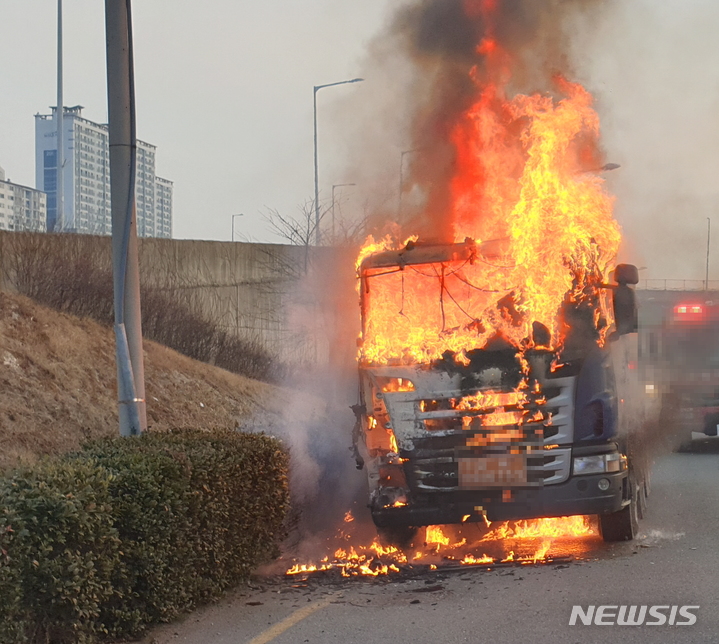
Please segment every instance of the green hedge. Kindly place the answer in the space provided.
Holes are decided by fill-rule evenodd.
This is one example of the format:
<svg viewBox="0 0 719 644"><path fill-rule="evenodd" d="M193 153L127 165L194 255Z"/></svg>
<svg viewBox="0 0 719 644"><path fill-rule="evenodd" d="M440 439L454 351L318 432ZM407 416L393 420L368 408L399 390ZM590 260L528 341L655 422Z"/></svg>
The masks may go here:
<svg viewBox="0 0 719 644"><path fill-rule="evenodd" d="M265 436L232 432L210 433L185 431L163 434L148 433L139 438L102 440L86 446L83 451L14 473L0 481L0 642L89 642L138 634L149 624L166 621L197 604L218 596L228 587L247 577L254 567L276 555L288 502L286 473L287 457L277 440Z"/></svg>

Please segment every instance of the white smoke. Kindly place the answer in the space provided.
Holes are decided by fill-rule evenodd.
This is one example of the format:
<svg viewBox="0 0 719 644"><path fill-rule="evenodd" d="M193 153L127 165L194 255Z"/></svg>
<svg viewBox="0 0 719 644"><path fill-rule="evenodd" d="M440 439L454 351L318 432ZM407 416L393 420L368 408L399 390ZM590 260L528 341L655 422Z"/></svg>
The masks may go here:
<svg viewBox="0 0 719 644"><path fill-rule="evenodd" d="M607 176L609 189L617 196L616 215L625 232L624 260L647 267L640 276L652 279L705 279L707 217L714 217L716 243L712 243L712 254L719 248L719 120L719 50L716 46L716 26L719 22L719 4L710 0L613 0L598 17L577 25L572 52L582 80L596 97L608 161L619 163L623 167ZM719 277L719 262L715 262L709 279Z"/></svg>

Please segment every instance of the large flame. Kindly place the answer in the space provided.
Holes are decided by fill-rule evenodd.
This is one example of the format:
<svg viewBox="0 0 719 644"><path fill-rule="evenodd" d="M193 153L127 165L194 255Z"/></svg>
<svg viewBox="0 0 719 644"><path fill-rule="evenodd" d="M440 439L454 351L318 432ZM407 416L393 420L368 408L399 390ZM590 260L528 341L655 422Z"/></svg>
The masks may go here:
<svg viewBox="0 0 719 644"><path fill-rule="evenodd" d="M471 239L476 245L476 259L392 270L369 269L362 353L365 362L379 364L391 362L420 363L440 357L447 349L457 354L482 347L499 333L519 348L532 343L533 323L541 323L549 331L549 348L560 347L567 333L560 310L567 301L580 305L586 301L596 309L596 330L599 335L607 328L610 312L601 303L598 289L612 265L620 244L620 230L612 215L613 200L597 173L600 156L598 151L599 119L592 107L592 97L581 85L556 77L557 95L518 95L507 99L505 88L508 82L507 58L490 38L479 45L487 56L489 73L471 70L477 89L477 101L456 120L450 134L455 153L454 174L450 184L451 204L445 218L455 243ZM371 237L361 252L358 263L373 252L404 247L389 236L377 242ZM448 230L437 232L437 238L447 238Z"/></svg>

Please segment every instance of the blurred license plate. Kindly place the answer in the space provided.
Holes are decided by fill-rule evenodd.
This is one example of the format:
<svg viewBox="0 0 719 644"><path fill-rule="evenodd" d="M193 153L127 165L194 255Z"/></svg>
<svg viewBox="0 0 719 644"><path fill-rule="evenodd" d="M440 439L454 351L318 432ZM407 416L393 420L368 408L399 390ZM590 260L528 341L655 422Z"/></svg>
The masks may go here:
<svg viewBox="0 0 719 644"><path fill-rule="evenodd" d="M504 487L514 485L527 485L527 463L526 456L522 454L508 455L487 456L468 458L458 458L459 474L459 487L465 489L473 489L491 487Z"/></svg>

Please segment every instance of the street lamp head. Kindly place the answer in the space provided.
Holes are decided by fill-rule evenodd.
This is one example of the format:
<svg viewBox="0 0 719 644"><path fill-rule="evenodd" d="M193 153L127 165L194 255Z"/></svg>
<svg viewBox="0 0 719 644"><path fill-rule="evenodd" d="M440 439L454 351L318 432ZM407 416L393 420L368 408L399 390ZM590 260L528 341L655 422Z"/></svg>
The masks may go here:
<svg viewBox="0 0 719 644"><path fill-rule="evenodd" d="M365 81L365 79L357 77L357 78L331 83L319 85L314 86L314 91L315 95L320 89L346 84L348 84Z"/></svg>

